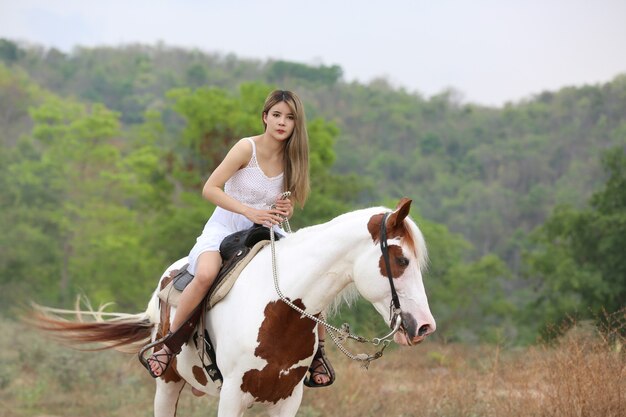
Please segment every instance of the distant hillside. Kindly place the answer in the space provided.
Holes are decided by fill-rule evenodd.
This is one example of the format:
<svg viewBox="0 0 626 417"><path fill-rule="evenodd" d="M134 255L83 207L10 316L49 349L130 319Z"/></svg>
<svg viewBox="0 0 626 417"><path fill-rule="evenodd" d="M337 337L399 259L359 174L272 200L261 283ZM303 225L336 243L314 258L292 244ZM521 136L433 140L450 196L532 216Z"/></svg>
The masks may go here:
<svg viewBox="0 0 626 417"><path fill-rule="evenodd" d="M570 203L580 207L602 180L598 154L607 147L626 143L626 74L604 85L571 87L554 92L543 92L532 99L498 108L489 108L458 102L452 90L428 99L391 87L380 79L367 85L343 82L341 68L334 66L314 67L291 62L243 60L233 55L212 54L160 45L153 46L137 45L114 48L78 48L70 54L34 46L22 46L4 39L0 43L0 58L5 64L21 68L44 87L59 94L102 103L121 114L121 120L128 126L142 122L145 109L160 108L166 92L175 87L213 86L234 90L244 81L259 81L298 91L304 97L309 117L319 116L334 121L340 130L335 149L337 155L334 170L339 173L356 173L369 185L359 198L359 204L367 204L402 195L412 196L423 217L445 224L471 241L476 249L474 256L495 252L516 270L519 265L519 255L526 232L541 224L556 203Z"/></svg>

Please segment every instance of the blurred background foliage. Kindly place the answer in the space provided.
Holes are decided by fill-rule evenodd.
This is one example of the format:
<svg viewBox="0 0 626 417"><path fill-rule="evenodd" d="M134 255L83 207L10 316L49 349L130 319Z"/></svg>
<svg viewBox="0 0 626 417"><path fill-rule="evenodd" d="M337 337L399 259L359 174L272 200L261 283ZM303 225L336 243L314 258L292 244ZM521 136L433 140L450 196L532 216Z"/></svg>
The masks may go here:
<svg viewBox="0 0 626 417"><path fill-rule="evenodd" d="M392 86L382 78L366 84L344 82L340 66L314 66L282 61L259 61L162 45L77 48L70 54L0 38L0 312L9 317L26 301L69 307L77 294L86 294L94 304L115 301L115 311L142 311L163 269L189 251L213 207L199 196L202 184L237 139L262 132L260 113L264 97L275 87L294 90L304 99L311 143L312 194L305 208L296 212L291 225L296 228L329 220L340 213L372 205L394 206L401 196L413 198L413 215L426 237L431 261L425 280L440 339L466 342L531 343L551 324L570 316L585 319L621 309L626 299L626 73L602 85L570 87L494 108L462 102L457 91L448 90L429 98ZM362 302L342 310L335 321L349 320L357 329L380 330L381 320L369 306Z"/></svg>

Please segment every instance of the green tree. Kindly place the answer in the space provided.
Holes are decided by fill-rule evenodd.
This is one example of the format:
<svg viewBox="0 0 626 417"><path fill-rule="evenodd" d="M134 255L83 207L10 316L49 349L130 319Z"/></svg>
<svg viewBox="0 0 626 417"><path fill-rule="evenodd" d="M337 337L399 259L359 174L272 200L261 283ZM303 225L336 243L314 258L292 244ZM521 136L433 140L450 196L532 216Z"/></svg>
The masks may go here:
<svg viewBox="0 0 626 417"><path fill-rule="evenodd" d="M305 81L312 84L333 85L339 81L343 74L342 70L338 65L328 66L322 66L314 67L303 64L284 61L279 60L271 63L268 67L267 76L269 81L275 83L283 83L293 79Z"/></svg>
<svg viewBox="0 0 626 417"><path fill-rule="evenodd" d="M418 218L418 223L426 239L430 262L425 281L431 309L437 322L437 337L444 340L471 342L484 341L497 342L506 337L511 343L517 337L511 317L514 307L505 290L505 283L512 276L504 262L495 255L487 255L475 261L465 261L465 254L474 250L471 244L459 235L450 232L445 226Z"/></svg>
<svg viewBox="0 0 626 417"><path fill-rule="evenodd" d="M604 308L609 314L623 307L626 299L626 258L623 253L626 246L626 152L622 146L606 152L602 160L608 179L603 188L591 196L588 209L579 210L566 206L558 207L545 224L536 231L534 237L536 245L527 255L528 275L537 291L529 308L529 312L540 325L558 323L569 315L582 318L597 318Z"/></svg>
<svg viewBox="0 0 626 417"><path fill-rule="evenodd" d="M20 290L39 301L66 304L72 301L75 294L85 292L97 302L115 299L124 307L134 306L138 295L148 293L149 289L139 277L153 275L153 260L140 243L141 219L138 211L134 209L137 187L131 184L136 179L122 173L125 162L116 139L120 134L118 116L101 105L89 106L51 96L30 112L34 123L32 136L22 138L13 154L15 158L3 169L10 180L3 194L2 205L2 221L7 231L2 238L3 255L0 259L0 267L9 279L3 280L3 286L18 283L9 294Z"/></svg>
<svg viewBox="0 0 626 417"><path fill-rule="evenodd" d="M231 94L226 90L214 87L205 87L194 90L186 88L172 90L167 95L171 103L171 107L184 121L180 146L175 147L179 164L176 174L185 185L200 189L206 176L218 165L235 142L241 138L262 130L262 124L259 110L266 96L272 90L269 86L254 84L243 84L238 95Z"/></svg>
<svg viewBox="0 0 626 417"><path fill-rule="evenodd" d="M22 54L18 45L11 41L6 39L0 38L0 60L1 60L9 64L14 62L18 60Z"/></svg>

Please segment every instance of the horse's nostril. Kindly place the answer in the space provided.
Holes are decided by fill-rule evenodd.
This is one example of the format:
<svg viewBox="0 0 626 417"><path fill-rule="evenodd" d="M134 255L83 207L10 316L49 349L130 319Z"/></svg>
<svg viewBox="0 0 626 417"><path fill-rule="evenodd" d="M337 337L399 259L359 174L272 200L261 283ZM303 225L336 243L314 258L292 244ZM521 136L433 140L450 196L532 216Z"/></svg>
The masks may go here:
<svg viewBox="0 0 626 417"><path fill-rule="evenodd" d="M425 324L420 327L418 331L418 336L422 336L427 333L430 327L428 324Z"/></svg>

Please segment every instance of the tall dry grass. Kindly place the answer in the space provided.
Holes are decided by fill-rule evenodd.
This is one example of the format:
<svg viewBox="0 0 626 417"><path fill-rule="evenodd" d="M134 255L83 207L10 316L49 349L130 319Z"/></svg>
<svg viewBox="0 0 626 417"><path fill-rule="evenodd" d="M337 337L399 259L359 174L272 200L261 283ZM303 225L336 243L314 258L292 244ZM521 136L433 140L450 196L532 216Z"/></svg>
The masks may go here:
<svg viewBox="0 0 626 417"><path fill-rule="evenodd" d="M306 390L299 416L393 416L397 417L438 416L516 417L529 416L587 416L626 417L626 353L624 347L624 311L617 326L598 333L592 326L576 326L552 343L528 348L503 348L496 346L468 346L427 342L417 347L390 349L366 371L342 356L335 348L328 349L337 373L337 382L330 388ZM54 343L19 323L0 319L0 417L103 416L146 417L152 415L153 382L134 357L112 352L78 352ZM208 416L216 414L216 398L195 398L186 388L179 404L179 416ZM247 414L253 416L264 415L261 407L253 407Z"/></svg>

